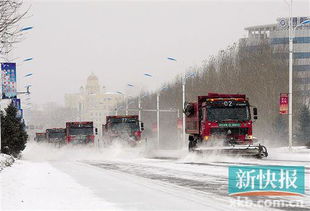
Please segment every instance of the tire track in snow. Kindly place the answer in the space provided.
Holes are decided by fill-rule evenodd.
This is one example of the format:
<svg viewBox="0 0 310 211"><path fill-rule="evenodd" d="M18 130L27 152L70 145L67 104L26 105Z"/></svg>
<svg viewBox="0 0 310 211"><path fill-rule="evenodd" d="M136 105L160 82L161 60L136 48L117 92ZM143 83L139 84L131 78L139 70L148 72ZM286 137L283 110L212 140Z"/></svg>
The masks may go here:
<svg viewBox="0 0 310 211"><path fill-rule="evenodd" d="M144 164L140 164L127 162L101 161L103 162L86 162L87 164L106 169L110 170L119 171L125 173L132 174L138 176L171 184L192 189L210 194L211 193L220 197L224 197L229 198L227 191L228 180L226 176L212 175L205 173L193 172L181 170L172 169ZM221 162L224 164L216 163L175 163L177 164L200 165L212 166L225 168L229 166L227 163L234 164L229 162ZM272 200L290 200L289 198L277 197L251 197L251 201L256 201L265 199ZM293 210L301 210L299 211L309 210L309 207L302 207L300 208L296 208ZM287 207L276 208L278 209L285 210L291 210L291 208ZM246 163L246 165L256 165L251 163Z"/></svg>

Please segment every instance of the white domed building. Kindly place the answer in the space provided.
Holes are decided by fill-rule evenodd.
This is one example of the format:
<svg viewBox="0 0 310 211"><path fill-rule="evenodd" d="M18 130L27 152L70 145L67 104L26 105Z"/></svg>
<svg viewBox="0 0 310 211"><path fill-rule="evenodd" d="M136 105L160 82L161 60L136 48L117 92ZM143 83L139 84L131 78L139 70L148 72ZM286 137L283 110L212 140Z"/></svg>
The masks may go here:
<svg viewBox="0 0 310 211"><path fill-rule="evenodd" d="M87 82L85 88L81 85L79 93L67 94L65 96L65 106L78 111L77 121L93 121L97 128L101 128L101 125L105 123L106 116L113 111L117 103L122 100L122 96L116 93L106 92L104 86L101 87L97 76L92 73L87 79Z"/></svg>

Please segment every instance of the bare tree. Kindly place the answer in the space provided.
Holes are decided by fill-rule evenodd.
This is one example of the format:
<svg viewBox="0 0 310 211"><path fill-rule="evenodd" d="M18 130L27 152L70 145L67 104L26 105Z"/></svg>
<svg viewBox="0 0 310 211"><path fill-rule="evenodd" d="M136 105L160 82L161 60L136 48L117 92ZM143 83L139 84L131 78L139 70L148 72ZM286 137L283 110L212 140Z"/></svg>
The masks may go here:
<svg viewBox="0 0 310 211"><path fill-rule="evenodd" d="M23 3L22 0L0 0L0 53L1 55L5 55L9 53L12 48L13 44L19 41L21 37L22 32L18 24L20 21L26 14L28 10L24 11L25 12L20 12L22 3Z"/></svg>
<svg viewBox="0 0 310 211"><path fill-rule="evenodd" d="M197 73L193 77L186 79L186 97L187 101L196 101L198 95L205 95L209 92L226 93L243 93L250 97L251 104L258 107L260 114L259 121L256 122L255 133L261 138L268 138L277 136L278 129L273 126L279 123L279 97L280 93L286 93L288 89L288 62L284 55L288 55L287 49L278 49L283 54L278 54L274 47L267 42L263 42L253 48L241 42L231 46L206 60L201 67L195 67L189 71ZM182 105L181 78L177 77L176 79L168 84L167 88L161 91L160 102L160 109L178 108L182 112ZM163 113L160 116L162 136L164 136L165 131L171 131L176 130L176 117L170 116ZM298 90L297 83L295 83L294 90L294 114L298 111L303 102ZM156 108L156 93L150 93L148 98L143 99L143 108ZM145 122L146 127L151 127L156 121L156 117L154 113L147 114L144 112L141 119ZM285 133L284 129L287 122L283 116L283 128L280 132Z"/></svg>

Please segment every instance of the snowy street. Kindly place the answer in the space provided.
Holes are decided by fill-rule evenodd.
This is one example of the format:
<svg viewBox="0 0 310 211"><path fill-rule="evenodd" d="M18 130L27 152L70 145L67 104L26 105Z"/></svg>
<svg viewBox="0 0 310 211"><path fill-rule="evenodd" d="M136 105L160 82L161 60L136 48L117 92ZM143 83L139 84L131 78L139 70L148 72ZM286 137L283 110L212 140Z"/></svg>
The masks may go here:
<svg viewBox="0 0 310 211"><path fill-rule="evenodd" d="M193 1L187 0L116 0L0 0L0 7L0 175L0 211L124 210L145 211L267 211L271 210L292 211L310 211L310 1L276 0L264 1L226 0L222 1L206 0Z"/></svg>
<svg viewBox="0 0 310 211"><path fill-rule="evenodd" d="M10 209L17 210L49 209L60 210L66 209L73 210L79 209L88 210L205 210L227 210L231 208L236 198L228 196L227 188L228 182L227 177L228 165L304 165L306 169L306 196L301 198L304 203L304 207L298 209L305 210L310 208L309 182L310 164L308 154L296 154L292 153L290 157L281 160L282 152L274 153L270 158L263 160L239 158L235 157L216 156L200 157L202 156L184 154L178 158L162 159L149 158L142 148L123 148L119 146L109 149L103 149L74 147L54 148L50 146L33 144L27 149L22 160L17 160L12 167L5 168L1 173L1 209L6 210ZM272 209L267 207L236 207L237 210L267 210ZM269 198L265 197L262 199L275 199L300 200L300 198L292 197ZM158 152L162 158L164 151ZM166 154L171 156L172 153L167 151ZM263 198L250 199L256 201ZM279 209L289 209L284 207ZM37 153L40 149L41 153Z"/></svg>

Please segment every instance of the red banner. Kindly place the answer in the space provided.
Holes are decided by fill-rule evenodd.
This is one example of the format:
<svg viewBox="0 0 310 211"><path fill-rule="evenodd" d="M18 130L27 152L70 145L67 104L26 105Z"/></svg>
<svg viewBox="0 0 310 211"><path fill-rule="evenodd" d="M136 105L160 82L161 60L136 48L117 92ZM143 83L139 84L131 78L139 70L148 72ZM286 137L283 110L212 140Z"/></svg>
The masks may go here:
<svg viewBox="0 0 310 211"><path fill-rule="evenodd" d="M152 130L153 132L157 132L157 123L153 123L152 126Z"/></svg>
<svg viewBox="0 0 310 211"><path fill-rule="evenodd" d="M279 104L280 108L280 114L288 114L288 102L289 104L288 94L286 93L281 93L280 96L280 100Z"/></svg>
<svg viewBox="0 0 310 211"><path fill-rule="evenodd" d="M177 129L182 129L183 123L183 119L178 119L177 122Z"/></svg>

